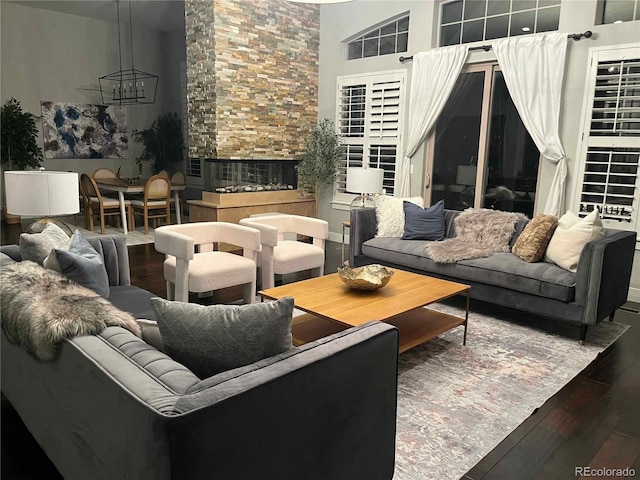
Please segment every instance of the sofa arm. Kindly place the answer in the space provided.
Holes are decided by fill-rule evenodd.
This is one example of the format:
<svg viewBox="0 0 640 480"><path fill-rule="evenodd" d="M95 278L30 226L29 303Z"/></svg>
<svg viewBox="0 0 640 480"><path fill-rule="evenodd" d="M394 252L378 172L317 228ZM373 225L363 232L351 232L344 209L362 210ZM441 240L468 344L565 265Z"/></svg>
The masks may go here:
<svg viewBox="0 0 640 480"><path fill-rule="evenodd" d="M377 230L377 221L375 208L359 208L350 210L349 264L353 267L360 266L358 258L362 256L362 244L368 240L375 237Z"/></svg>
<svg viewBox="0 0 640 480"><path fill-rule="evenodd" d="M576 303L584 308L582 324L594 325L606 317L612 314L627 301L628 292L635 250L636 232L611 229L606 229L604 238L587 244L581 253L576 274Z"/></svg>
<svg viewBox="0 0 640 480"><path fill-rule="evenodd" d="M126 238L124 235L102 235L87 239L90 243L103 258L105 267L108 275L110 286L127 286L131 285L130 268Z"/></svg>
<svg viewBox="0 0 640 480"><path fill-rule="evenodd" d="M379 322L371 322L304 345L282 355L280 359L216 384L210 384L214 376L189 389L192 393L182 396L175 407L184 413L174 419L171 428L172 467L177 479L224 478L244 479L275 478L284 480L315 479L349 480L363 478L371 480L392 478L394 469L397 396L398 331L392 326ZM242 458L241 462L228 461L235 458Z"/></svg>

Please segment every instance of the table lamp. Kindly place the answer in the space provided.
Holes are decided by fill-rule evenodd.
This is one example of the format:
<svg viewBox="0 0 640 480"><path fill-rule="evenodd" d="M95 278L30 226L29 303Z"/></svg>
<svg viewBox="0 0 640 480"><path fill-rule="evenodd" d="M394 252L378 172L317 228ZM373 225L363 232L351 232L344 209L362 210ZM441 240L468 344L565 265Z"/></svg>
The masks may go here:
<svg viewBox="0 0 640 480"><path fill-rule="evenodd" d="M6 204L8 213L25 217L45 217L28 227L27 232L36 233L42 231L48 222L54 222L70 235L72 234L71 229L63 222L53 220L49 217L75 214L79 212L79 183L78 174L74 172L45 171L43 167L38 171L10 171L4 172L5 182Z"/></svg>
<svg viewBox="0 0 640 480"><path fill-rule="evenodd" d="M348 167L347 173L346 191L360 194L351 201L351 208L356 208L375 207L375 203L371 195L377 193L382 193L383 189L383 169L373 168L366 168Z"/></svg>

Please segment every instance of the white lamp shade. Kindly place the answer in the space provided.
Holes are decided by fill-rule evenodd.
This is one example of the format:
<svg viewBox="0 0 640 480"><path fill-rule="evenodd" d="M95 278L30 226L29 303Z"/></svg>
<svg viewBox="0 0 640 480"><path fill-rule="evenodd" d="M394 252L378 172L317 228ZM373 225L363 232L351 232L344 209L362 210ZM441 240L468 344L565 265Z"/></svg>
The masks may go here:
<svg viewBox="0 0 640 480"><path fill-rule="evenodd" d="M353 193L364 194L382 193L383 189L383 169L371 168L366 169L362 168L351 167L347 169L347 174L346 191Z"/></svg>
<svg viewBox="0 0 640 480"><path fill-rule="evenodd" d="M28 217L37 217L75 214L79 212L79 185L78 174L74 172L36 171L8 171L4 173L7 213Z"/></svg>
<svg viewBox="0 0 640 480"><path fill-rule="evenodd" d="M460 165L457 167L456 184L469 186L476 184L477 167L473 165Z"/></svg>

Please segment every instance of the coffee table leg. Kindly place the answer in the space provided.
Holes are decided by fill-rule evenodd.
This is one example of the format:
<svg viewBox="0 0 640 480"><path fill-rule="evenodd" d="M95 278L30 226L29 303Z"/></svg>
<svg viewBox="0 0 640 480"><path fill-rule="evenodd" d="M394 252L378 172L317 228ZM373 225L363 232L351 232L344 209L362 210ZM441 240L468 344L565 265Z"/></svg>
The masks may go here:
<svg viewBox="0 0 640 480"><path fill-rule="evenodd" d="M467 290L466 295L466 306L465 317L464 328L463 341L463 345L466 345L467 330L468 322L469 311L470 301L470 290Z"/></svg>

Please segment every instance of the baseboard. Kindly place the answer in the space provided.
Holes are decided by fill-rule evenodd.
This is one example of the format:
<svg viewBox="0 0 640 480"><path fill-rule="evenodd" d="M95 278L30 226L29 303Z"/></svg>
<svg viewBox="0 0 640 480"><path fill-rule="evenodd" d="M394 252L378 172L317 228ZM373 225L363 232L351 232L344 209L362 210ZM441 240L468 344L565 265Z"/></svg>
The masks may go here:
<svg viewBox="0 0 640 480"><path fill-rule="evenodd" d="M627 300L633 302L640 303L640 288L630 287L629 290Z"/></svg>

